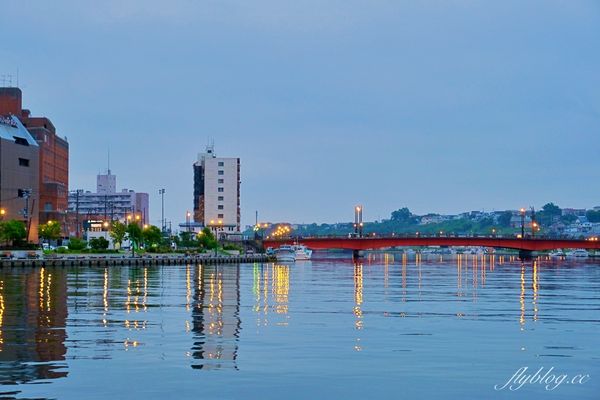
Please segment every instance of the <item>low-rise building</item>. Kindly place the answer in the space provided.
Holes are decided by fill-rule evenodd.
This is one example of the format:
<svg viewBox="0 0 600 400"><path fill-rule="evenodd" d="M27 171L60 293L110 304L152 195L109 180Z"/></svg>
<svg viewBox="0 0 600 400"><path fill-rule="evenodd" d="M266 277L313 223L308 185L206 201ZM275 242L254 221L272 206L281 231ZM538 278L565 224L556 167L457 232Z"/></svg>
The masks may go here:
<svg viewBox="0 0 600 400"><path fill-rule="evenodd" d="M69 214L75 216L75 226L70 226L69 230L71 234L79 235L81 231L81 221L86 220L95 220L110 221L119 220L123 221L132 220L142 224L149 224L150 219L149 212L149 197L148 193L140 193L133 190L123 189L120 192L116 191L116 175L113 175L109 169L106 174L98 174L97 179L96 192L77 190L70 193L68 207ZM73 216L68 221L73 223Z"/></svg>
<svg viewBox="0 0 600 400"><path fill-rule="evenodd" d="M0 218L4 220L19 220L25 223L28 233L28 241L38 242L38 229L40 200L39 183L39 147L35 139L15 116L0 116Z"/></svg>

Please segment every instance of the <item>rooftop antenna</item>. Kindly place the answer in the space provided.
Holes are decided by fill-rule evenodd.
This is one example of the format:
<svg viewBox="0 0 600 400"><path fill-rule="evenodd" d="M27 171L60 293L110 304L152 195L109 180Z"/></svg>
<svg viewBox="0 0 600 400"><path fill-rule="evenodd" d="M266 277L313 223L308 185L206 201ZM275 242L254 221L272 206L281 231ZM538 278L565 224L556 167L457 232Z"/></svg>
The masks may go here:
<svg viewBox="0 0 600 400"><path fill-rule="evenodd" d="M17 66L16 77L16 86L18 89L19 85L19 69Z"/></svg>
<svg viewBox="0 0 600 400"><path fill-rule="evenodd" d="M107 175L111 175L110 164L110 147L108 147L107 156Z"/></svg>

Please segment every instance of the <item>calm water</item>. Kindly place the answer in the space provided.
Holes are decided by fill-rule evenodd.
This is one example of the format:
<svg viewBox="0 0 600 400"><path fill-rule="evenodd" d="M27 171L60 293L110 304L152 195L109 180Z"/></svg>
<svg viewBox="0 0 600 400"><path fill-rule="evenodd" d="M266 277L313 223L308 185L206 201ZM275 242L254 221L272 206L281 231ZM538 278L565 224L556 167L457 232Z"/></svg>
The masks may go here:
<svg viewBox="0 0 600 400"><path fill-rule="evenodd" d="M375 254L355 265L349 258L324 254L310 262L293 265L255 264L208 266L12 269L0 271L0 398L110 398L278 399L519 398L598 398L600 391L600 267L597 261L541 261L524 263L499 256L407 258L397 254ZM549 392L541 384L525 384L519 391L495 390L494 385L503 385L522 366L534 372L541 367L562 375L590 374L586 384L563 384Z"/></svg>

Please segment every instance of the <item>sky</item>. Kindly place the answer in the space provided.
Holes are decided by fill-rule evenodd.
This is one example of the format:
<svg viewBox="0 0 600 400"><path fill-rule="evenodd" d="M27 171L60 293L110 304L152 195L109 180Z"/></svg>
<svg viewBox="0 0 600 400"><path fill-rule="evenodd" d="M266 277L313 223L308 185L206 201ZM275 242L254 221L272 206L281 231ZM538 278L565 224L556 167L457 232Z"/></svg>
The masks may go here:
<svg viewBox="0 0 600 400"><path fill-rule="evenodd" d="M258 209L260 221L287 221L299 223L351 221L355 204L363 204L365 221L387 218L393 210L406 206L415 213L457 213L470 210L499 210L541 205L551 201L563 207L600 206L598 175L600 139L600 1L353 1L277 1L193 1L171 0L39 1L3 0L0 15L0 74L18 74L25 107L35 115L47 115L70 144L70 189L95 190L95 175L106 169L108 148L118 187L150 193L151 223L161 225L159 188L165 188L166 219L177 225L192 207L193 163L211 139L218 156L241 158L242 224L252 224Z"/></svg>

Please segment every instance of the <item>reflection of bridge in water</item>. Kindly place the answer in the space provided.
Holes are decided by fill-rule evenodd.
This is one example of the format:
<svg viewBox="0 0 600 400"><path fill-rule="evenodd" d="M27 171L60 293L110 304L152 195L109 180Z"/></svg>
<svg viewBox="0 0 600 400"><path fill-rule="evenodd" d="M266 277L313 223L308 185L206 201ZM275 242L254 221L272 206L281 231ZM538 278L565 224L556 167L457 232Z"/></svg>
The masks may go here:
<svg viewBox="0 0 600 400"><path fill-rule="evenodd" d="M482 247L501 248L518 250L524 255L529 255L534 251L541 251L568 248L579 249L600 249L600 241L594 240L561 239L539 238L524 238L478 237L418 237L365 237L359 238L337 237L323 237L288 239L268 239L263 242L264 247L278 247L284 244L300 243L311 249L343 249L356 251L398 247L438 246L445 247Z"/></svg>

